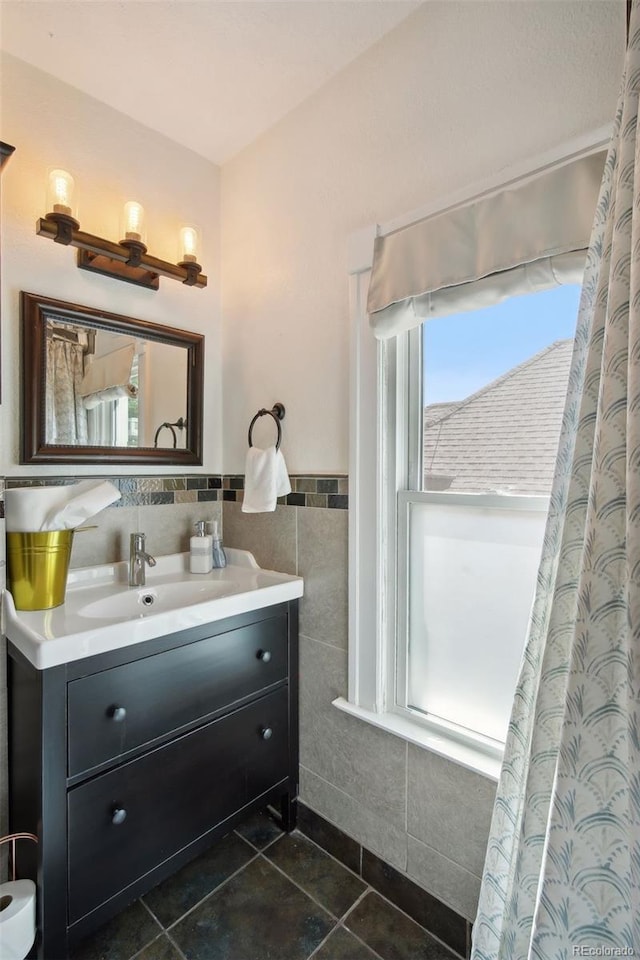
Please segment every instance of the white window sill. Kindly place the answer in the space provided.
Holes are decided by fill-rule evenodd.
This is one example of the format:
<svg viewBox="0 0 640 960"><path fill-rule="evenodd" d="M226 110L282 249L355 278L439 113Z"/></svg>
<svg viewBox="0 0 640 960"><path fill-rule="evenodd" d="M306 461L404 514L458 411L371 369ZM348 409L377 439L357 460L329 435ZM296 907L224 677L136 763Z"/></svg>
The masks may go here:
<svg viewBox="0 0 640 960"><path fill-rule="evenodd" d="M348 714L371 724L387 732L454 762L494 781L498 781L502 760L483 750L481 746L462 743L452 735L448 734L446 730L435 727L431 728L394 713L376 713L351 703L341 696L332 702L336 708Z"/></svg>

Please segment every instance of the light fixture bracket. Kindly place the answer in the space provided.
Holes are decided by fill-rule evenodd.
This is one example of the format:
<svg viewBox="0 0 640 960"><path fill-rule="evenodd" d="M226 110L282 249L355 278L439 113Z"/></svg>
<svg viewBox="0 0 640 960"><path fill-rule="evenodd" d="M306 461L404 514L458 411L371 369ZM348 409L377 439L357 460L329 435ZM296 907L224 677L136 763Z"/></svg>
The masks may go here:
<svg viewBox="0 0 640 960"><path fill-rule="evenodd" d="M73 231L78 230L80 225L78 221L69 214L52 212L46 215L46 220L54 224L56 228L55 236L53 236L54 242L65 245L69 245L72 241Z"/></svg>
<svg viewBox="0 0 640 960"><path fill-rule="evenodd" d="M147 247L142 241L130 240L123 240L119 243L129 252L129 256L126 262L129 266L138 267L141 265L142 256L147 252Z"/></svg>
<svg viewBox="0 0 640 960"><path fill-rule="evenodd" d="M106 255L92 252L92 251L80 248L77 252L77 266L81 269L118 279L140 286L155 290L159 289L159 275L140 266L134 265L127 261L121 261Z"/></svg>
<svg viewBox="0 0 640 960"><path fill-rule="evenodd" d="M185 285L192 286L198 284L198 278L201 274L202 268L196 261L180 261L178 265L186 271L187 275L183 282Z"/></svg>
<svg viewBox="0 0 640 960"><path fill-rule="evenodd" d="M208 280L197 263L184 263L174 264L149 255L146 246L138 241L128 240L116 243L82 231L78 221L66 214L50 213L36 222L36 234L78 249L77 266L81 268L152 289L158 290L160 276L178 280L189 286L206 287Z"/></svg>

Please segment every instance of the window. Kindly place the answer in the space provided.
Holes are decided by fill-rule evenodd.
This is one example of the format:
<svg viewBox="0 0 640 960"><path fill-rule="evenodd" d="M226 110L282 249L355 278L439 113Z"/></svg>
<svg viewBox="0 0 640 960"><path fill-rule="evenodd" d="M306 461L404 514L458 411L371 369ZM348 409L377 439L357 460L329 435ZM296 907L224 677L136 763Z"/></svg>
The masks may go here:
<svg viewBox="0 0 640 960"><path fill-rule="evenodd" d="M408 217L353 234L349 246L352 342L349 544L349 696L335 700L336 707L488 776L496 777L534 590L566 386L560 368L569 358L587 249L600 186L609 131L599 131L521 169L508 183L490 182ZM526 380L544 371L547 397ZM456 385L453 393L442 393L441 384Z"/></svg>
<svg viewBox="0 0 640 960"><path fill-rule="evenodd" d="M126 443L122 445L137 447L140 433L140 407L139 396L140 392L141 354L136 350L132 363L129 383L136 387L136 392L135 396L131 396L123 399L126 412Z"/></svg>
<svg viewBox="0 0 640 960"><path fill-rule="evenodd" d="M504 742L535 587L569 373L580 288L574 285L509 299L491 308L426 321L408 349L409 382L423 380L417 399L422 415L417 419L408 408L400 429L407 432L407 450L419 445L419 474L411 489L411 457L407 458L406 488L397 493L398 594L395 703L392 707L415 718L446 725L461 737L482 737L499 745ZM396 378L403 390L401 369Z"/></svg>
<svg viewBox="0 0 640 960"><path fill-rule="evenodd" d="M138 438L140 415L139 392L143 374L142 353L133 355L128 382L137 388L136 396L124 396L111 400L103 400L87 410L88 444L101 446L136 447L138 443Z"/></svg>

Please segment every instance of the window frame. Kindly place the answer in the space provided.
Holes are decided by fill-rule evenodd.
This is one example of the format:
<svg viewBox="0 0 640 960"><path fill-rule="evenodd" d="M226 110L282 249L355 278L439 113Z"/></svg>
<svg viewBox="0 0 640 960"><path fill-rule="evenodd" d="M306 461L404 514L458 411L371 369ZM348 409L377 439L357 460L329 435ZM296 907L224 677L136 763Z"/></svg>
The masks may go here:
<svg viewBox="0 0 640 960"><path fill-rule="evenodd" d="M421 427L414 431L413 450L404 432L399 429L407 405L421 395L421 365L410 371L409 347L412 331L387 341L376 341L370 329L366 306L375 236L384 236L411 223L530 176L544 167L606 148L612 128L607 125L504 172L500 178L485 181L382 225L377 224L353 233L348 240L349 306L351 322L350 363L350 448L348 696L335 699L336 708L493 779L498 778L503 753L493 743L461 741L455 730L394 711L396 676L396 624L398 559L397 498L403 475L406 489L419 489L419 475ZM421 399L413 403L414 415L420 415Z"/></svg>

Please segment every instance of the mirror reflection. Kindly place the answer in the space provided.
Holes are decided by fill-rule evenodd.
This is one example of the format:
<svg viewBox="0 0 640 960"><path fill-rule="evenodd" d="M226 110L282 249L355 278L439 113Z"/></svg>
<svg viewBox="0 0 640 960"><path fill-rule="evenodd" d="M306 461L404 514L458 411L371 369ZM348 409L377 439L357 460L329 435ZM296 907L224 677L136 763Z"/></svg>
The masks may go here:
<svg viewBox="0 0 640 960"><path fill-rule="evenodd" d="M183 347L67 322L56 316L48 316L45 323L46 351L45 396L46 444L67 445L185 449L187 436L187 351Z"/></svg>
<svg viewBox="0 0 640 960"><path fill-rule="evenodd" d="M202 436L204 361L204 338L203 334L22 292L21 297L22 370L21 385L21 463L169 464L183 465L202 464Z"/></svg>

